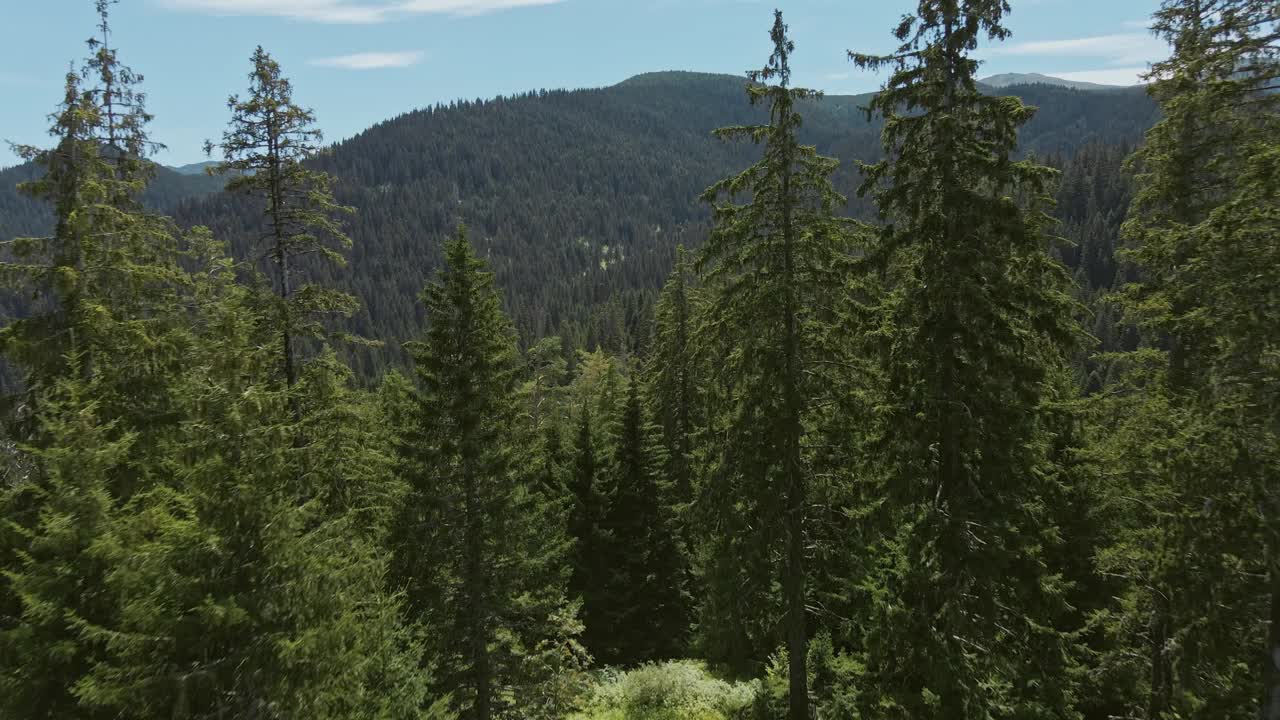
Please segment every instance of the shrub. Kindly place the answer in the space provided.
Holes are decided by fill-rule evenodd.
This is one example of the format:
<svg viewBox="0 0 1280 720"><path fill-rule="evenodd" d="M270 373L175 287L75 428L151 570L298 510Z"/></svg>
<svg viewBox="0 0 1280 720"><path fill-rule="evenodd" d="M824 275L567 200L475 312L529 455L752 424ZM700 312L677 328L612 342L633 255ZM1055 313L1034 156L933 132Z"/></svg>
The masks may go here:
<svg viewBox="0 0 1280 720"><path fill-rule="evenodd" d="M585 709L571 720L735 720L746 717L760 688L758 681L734 683L712 677L702 663L685 660L643 666L634 670L606 675L591 693Z"/></svg>

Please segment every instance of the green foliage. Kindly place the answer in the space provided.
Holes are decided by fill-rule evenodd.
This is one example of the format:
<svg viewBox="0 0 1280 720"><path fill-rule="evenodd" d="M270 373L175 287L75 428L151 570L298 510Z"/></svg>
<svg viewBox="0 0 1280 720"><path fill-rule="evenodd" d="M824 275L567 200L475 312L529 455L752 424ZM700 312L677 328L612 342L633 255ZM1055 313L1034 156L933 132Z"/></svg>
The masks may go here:
<svg viewBox="0 0 1280 720"><path fill-rule="evenodd" d="M661 429L666 456L665 474L673 485L674 497L682 512L693 499L695 434L704 423L704 401L700 382L709 375L700 364L693 342L693 323L701 311L699 288L694 286L695 274L684 247L677 246L676 260L655 308L654 332L646 367L648 403ZM682 537L688 538L682 527Z"/></svg>
<svg viewBox="0 0 1280 720"><path fill-rule="evenodd" d="M850 641L864 650L863 713L877 708L882 717L1071 717L1075 715L1065 588L1058 570L1046 561L1061 539L1053 509L1059 496L1047 407L1055 400L1052 383L1074 341L1073 308L1064 268L1046 254L1047 189L1057 173L1033 161L1013 159L1018 131L1035 113L1016 98L984 96L974 82L977 63L970 55L982 37L999 40L1009 36L1001 21L1008 7L1002 0L926 1L894 31L901 47L891 56L850 55L860 68L889 68L892 74L868 110L884 115L885 161L864 167L864 192L873 194L884 221L865 268L887 279L873 334L885 380L875 451L876 483L865 488L865 505L879 537L867 555L873 560L857 589L865 604Z"/></svg>
<svg viewBox="0 0 1280 720"><path fill-rule="evenodd" d="M1141 272L1121 297L1128 320L1140 327L1153 345L1114 360L1127 372L1103 407L1096 435L1097 463L1109 471L1103 493L1116 531L1098 557L1099 572L1127 579L1115 601L1098 610L1100 671L1110 684L1132 688L1114 700L1121 711L1150 718L1271 715L1280 707L1280 673L1270 658L1280 646L1276 514L1278 370L1274 328L1280 317L1269 299L1280 284L1274 238L1280 223L1276 210L1280 96L1275 94L1280 35L1276 8L1266 3L1238 0L1211 3L1168 0L1154 16L1152 30L1175 48L1170 58L1152 66L1150 91L1164 113L1130 160L1137 188L1124 229L1125 255Z"/></svg>
<svg viewBox="0 0 1280 720"><path fill-rule="evenodd" d="M663 463L656 427L650 422L640 396L638 378L633 374L629 381L615 459L608 506L602 522L607 534L609 568L603 579L603 627L609 631L608 655L597 655L599 661L628 665L675 657L685 648L690 598L685 587L686 565L672 511L672 488L659 477Z"/></svg>
<svg viewBox="0 0 1280 720"><path fill-rule="evenodd" d="M70 379L59 382L44 393L38 431L44 441L40 447L25 448L39 472L33 480L10 489L5 501L7 533L18 546L4 574L5 595L13 597L15 615L0 630L0 708L6 716L38 718L90 718L96 714L80 706L84 677L101 657L101 646L85 633L86 626L111 620L114 607L102 584L107 565L91 551L110 527L114 516L110 477L125 464L137 436L121 429L118 423L100 421L99 409L89 398L92 392L80 380Z"/></svg>
<svg viewBox="0 0 1280 720"><path fill-rule="evenodd" d="M533 438L519 434L517 382L518 362L512 327L501 311L491 276L469 246L463 227L446 248L447 264L438 282L423 290L429 325L424 341L413 345L418 387L400 442L403 473L410 486L394 535L398 575L408 595L412 619L430 629L425 661L438 665L438 690L449 694L460 716L481 720L506 716L583 662L574 638L580 630L564 598L565 571L559 533L547 525L554 513L527 461L533 454Z"/></svg>
<svg viewBox="0 0 1280 720"><path fill-rule="evenodd" d="M805 447L815 406L829 389L827 368L816 351L829 328L832 291L843 288L842 275L850 248L851 224L835 216L846 200L835 191L830 178L839 164L798 141L801 118L797 106L821 95L815 91L791 88L789 59L794 49L779 13L775 11L772 54L764 70L749 74L748 98L768 108L769 124L720 129L719 136L762 145L762 158L742 172L712 185L702 197L713 205L714 226L698 261L706 299L696 340L714 370L710 380L717 394L709 425L698 513L702 542L702 577L708 588L700 613L702 643L712 658L743 666L784 637L791 653L792 719L808 718L805 678L809 572L805 569L814 475L821 471Z"/></svg>
<svg viewBox="0 0 1280 720"><path fill-rule="evenodd" d="M719 679L709 674L705 666L695 661L683 660L642 666L633 670L603 675L586 700L586 707L578 713L569 716L571 720L731 720L748 717L760 684L755 681L735 683Z"/></svg>
<svg viewBox="0 0 1280 720"><path fill-rule="evenodd" d="M269 259L273 269L272 282L279 302L270 303L277 317L272 326L282 346L281 373L290 388L298 381L300 363L296 358L296 339L322 337L325 329L318 316L335 313L349 315L359 305L353 296L315 283L296 283L294 276L306 267L301 260L312 257L329 264L346 265L343 253L353 244L335 217L355 210L338 204L332 195L332 176L305 166L302 161L315 153L322 133L316 128L314 114L293 103L291 85L274 59L259 46L251 58L253 65L247 97L232 96L227 103L233 117L218 146L206 141L206 153L221 150L225 160L210 171L214 174L229 176L226 191L246 195L258 202L262 214L257 234L263 247L253 260Z"/></svg>
<svg viewBox="0 0 1280 720"><path fill-rule="evenodd" d="M140 77L119 60L102 0L98 33L51 119L52 149L18 148L29 162L0 176L24 181L17 202L0 188L0 232L20 234L0 259L5 284L0 459L0 716L30 718L621 720L782 718L1175 719L1275 717L1280 699L1280 335L1280 145L1276 6L1261 0L1165 0L1152 28L1175 52L1153 68L1150 91L1162 114L1122 176L1121 159L1156 112L1140 92L1084 93L1026 86L1017 98L989 96L974 80L979 42L1006 39L1004 0L922 0L897 28L898 52L852 60L892 71L881 94L835 99L789 86L793 45L775 12L770 60L736 104L737 80L692 74L646 75L606 90L536 94L413 112L323 152L313 114L293 103L291 85L262 47L219 147L231 194L182 208L189 230L148 210L193 192L153 165ZM398 342L427 321L423 337L385 355L334 350L325 341L353 329ZM861 160L863 201L836 192L855 172L818 151ZM752 681L726 681L682 654L691 638L700 654ZM410 356L416 374L383 373L376 391L358 388L394 359ZM481 230L435 243L461 212ZM367 209L350 230L338 221L354 200ZM1047 232L1058 177L1059 238ZM495 139L483 156L468 147L477 135ZM682 249L710 232L694 263ZM851 220L877 212L875 231ZM439 280L409 300L438 265Z"/></svg>

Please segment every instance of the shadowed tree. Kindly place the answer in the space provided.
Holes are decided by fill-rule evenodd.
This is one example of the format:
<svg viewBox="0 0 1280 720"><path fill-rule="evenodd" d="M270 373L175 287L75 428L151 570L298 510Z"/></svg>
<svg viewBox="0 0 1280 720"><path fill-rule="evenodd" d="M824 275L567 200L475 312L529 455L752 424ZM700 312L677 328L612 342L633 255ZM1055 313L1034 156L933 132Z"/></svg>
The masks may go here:
<svg viewBox="0 0 1280 720"><path fill-rule="evenodd" d="M880 539L867 553L875 559L861 588L866 604L861 634L866 672L859 682L864 712L898 718L1074 717L1069 637L1058 628L1070 610L1059 574L1045 560L1060 538L1052 510L1058 501L1058 469L1052 458L1054 436L1048 408L1075 337L1066 270L1048 255L1046 195L1057 173L1033 160L1014 160L1018 131L1035 113L1017 98L983 94L975 83L974 51L982 39L1002 40L1010 34L1001 22L1009 9L1005 0L924 0L893 31L901 45L891 56L850 55L857 67L891 72L867 111L884 116L884 161L865 167L861 192L873 195L884 223L864 261L865 271L885 276L888 292L880 298L875 335L885 380L880 429L871 451L881 464L872 515Z"/></svg>
<svg viewBox="0 0 1280 720"><path fill-rule="evenodd" d="M741 173L712 185L702 197L713 206L714 226L698 261L704 280L706 307L698 341L716 368L715 380L721 389L720 414L710 420L710 470L699 500L703 530L711 534L708 564L735 570L710 573L711 594L732 603L744 584L761 597L748 612L763 626L775 626L775 620L764 620L781 609L781 634L788 653L790 719L808 720L807 657L807 525L815 469L804 447L813 403L823 390L823 374L813 350L826 328L821 312L825 294L843 287L836 269L846 242L847 224L833 215L845 202L829 181L838 164L797 141L801 120L796 104L821 96L815 91L790 87L790 59L795 48L778 11L770 34L774 49L764 69L749 73L748 98L769 110L768 124L716 130L721 138L746 140L763 146L762 158ZM780 607L769 595L776 584L783 590ZM716 613L710 600L703 609Z"/></svg>

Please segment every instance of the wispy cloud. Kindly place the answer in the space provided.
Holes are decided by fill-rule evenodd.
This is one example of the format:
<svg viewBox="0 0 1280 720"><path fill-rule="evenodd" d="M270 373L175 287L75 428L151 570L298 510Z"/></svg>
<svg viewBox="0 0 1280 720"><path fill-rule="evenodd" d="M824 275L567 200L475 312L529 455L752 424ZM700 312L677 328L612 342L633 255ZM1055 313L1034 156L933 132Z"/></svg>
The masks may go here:
<svg viewBox="0 0 1280 720"><path fill-rule="evenodd" d="M1105 60L1108 65L1120 66L1153 61L1168 55L1167 45L1149 34L1133 32L1080 38L1013 43L989 49L986 54L993 56L1085 57Z"/></svg>
<svg viewBox="0 0 1280 720"><path fill-rule="evenodd" d="M559 3L563 0L407 0L397 6L397 11L417 13L446 13L458 15L479 15L498 11L524 7L543 6Z"/></svg>
<svg viewBox="0 0 1280 720"><path fill-rule="evenodd" d="M368 52L314 59L308 62L312 65L354 70L364 70L388 68L402 68L414 65L421 61L424 55L421 51L403 51L401 52Z"/></svg>
<svg viewBox="0 0 1280 720"><path fill-rule="evenodd" d="M388 21L399 15L424 14L479 15L508 9L555 4L564 0L392 0L384 2L360 0L159 0L162 4L175 8L224 15L281 17L305 21L345 24L374 24Z"/></svg>

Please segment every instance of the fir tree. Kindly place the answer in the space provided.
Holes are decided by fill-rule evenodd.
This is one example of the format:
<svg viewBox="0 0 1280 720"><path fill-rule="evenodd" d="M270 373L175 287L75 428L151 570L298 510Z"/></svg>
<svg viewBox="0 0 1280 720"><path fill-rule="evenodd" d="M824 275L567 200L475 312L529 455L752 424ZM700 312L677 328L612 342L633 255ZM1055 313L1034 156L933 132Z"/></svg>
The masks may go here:
<svg viewBox="0 0 1280 720"><path fill-rule="evenodd" d="M170 222L142 212L135 199L150 176L145 109L134 85L142 79L117 62L115 51L105 44L108 31L107 3L97 4L104 41L90 40L92 57L66 79L64 102L53 115L54 149L18 148L20 154L43 166L45 173L21 189L53 206L56 223L51 237L17 239L12 261L2 264L8 287L31 292L33 312L0 330L0 351L24 381L8 407L3 426L32 470L22 481L2 490L7 544L0 552L6 577L0 596L7 618L0 626L0 675L19 686L6 687L0 709L25 717L90 717L96 714L82 702L83 677L101 656L101 645L88 636L88 627L113 623L118 608L102 585L110 566L92 553L96 543L109 532L122 504L153 480L157 438L175 429L175 415L165 384L181 362L183 348L178 337L184 320L174 306L182 282L174 231Z"/></svg>
<svg viewBox="0 0 1280 720"><path fill-rule="evenodd" d="M924 0L894 31L902 46L890 56L850 55L859 68L891 68L890 78L868 108L885 116L883 138L886 160L866 167L862 192L872 192L885 223L866 261L869 269L885 273L891 290L883 299L879 340L886 381L883 425L876 449L885 470L879 514L884 539L870 551L876 559L864 586L870 615L862 622L867 669L862 695L865 705L899 717L1074 716L1068 639L1056 626L1067 610L1058 571L1047 566L1045 554L1056 544L1057 529L1049 512L1056 470L1050 456L1052 433L1046 422L1049 380L1064 363L1072 338L1071 305L1064 269L1047 255L1045 193L1055 172L1031 160L1013 161L1018 130L1035 112L1015 98L984 95L977 87L972 52L982 38L1005 39L1009 33L1001 23L1009 5L1002 0Z"/></svg>
<svg viewBox="0 0 1280 720"><path fill-rule="evenodd" d="M634 375L630 378L614 466L614 477L604 521L612 560L605 582L604 613L609 640L609 655L602 659L625 665L676 657L683 648L688 624L688 599L684 585L686 570L671 509L672 487L661 476L663 459L656 426L650 422L639 392L639 381Z"/></svg>
<svg viewBox="0 0 1280 720"><path fill-rule="evenodd" d="M273 332L279 337L281 375L291 389L300 377L299 339L319 337L324 331L318 317L330 313L349 314L357 307L353 296L312 283L298 282L294 278L323 261L341 266L346 263L342 251L351 247L351 239L345 234L337 217L354 211L335 202L331 187L334 181L328 174L308 168L302 161L315 154L322 134L315 127L314 113L293 103L291 82L282 74L279 64L259 45L251 59L250 85L247 97L231 96L227 104L233 116L220 144L205 143L207 154L219 149L225 160L211 170L214 174L229 175L226 190L261 200L263 211L259 242L273 269L272 281L278 299Z"/></svg>
<svg viewBox="0 0 1280 720"><path fill-rule="evenodd" d="M1280 62L1280 15L1273 4L1248 0L1169 0L1155 13L1152 31L1173 46L1172 57L1152 66L1150 92L1165 114L1129 162L1138 183L1124 231L1128 258L1141 267L1141 280L1125 290L1126 319L1137 322L1156 347L1134 354L1117 424L1142 424L1143 433L1102 436L1103 463L1128 469L1109 490L1112 503L1141 490L1151 503L1119 519L1116 541L1103 557L1134 579L1101 617L1115 646L1103 659L1113 671L1131 673L1139 690L1125 708L1149 718L1257 713L1266 718L1280 714L1280 675L1273 658L1280 645L1278 535L1275 400L1278 388L1273 325L1280 320L1272 303L1258 301L1277 287L1275 243L1262 240L1277 233L1276 182ZM1140 667L1122 661L1132 647L1143 647ZM1262 687L1250 692L1242 668L1249 668ZM1260 557L1244 548L1256 544L1266 549ZM1270 626L1265 638L1257 628Z"/></svg>
<svg viewBox="0 0 1280 720"><path fill-rule="evenodd" d="M753 104L762 103L769 109L768 125L718 129L718 136L763 144L763 158L743 172L713 185L703 197L714 206L714 227L699 261L705 277L708 302L701 341L704 348L719 348L717 380L726 388L721 417L712 420L712 467L701 499L709 530L732 542L714 551L752 570L735 580L761 589L782 585L782 634L789 656L790 717L797 720L809 718L806 662L808 597L806 561L807 527L814 471L804 447L805 423L822 384L811 350L824 330L819 312L826 289L841 286L835 268L845 240L846 226L833 215L845 202L828 179L838 165L796 139L801 120L796 104L820 96L814 91L790 87L790 58L794 50L779 12L775 12L772 54L765 69L749 74L748 96ZM723 587L710 594L740 595L739 587ZM772 615L774 608L767 603L752 612ZM739 195L750 195L747 205L732 202Z"/></svg>
<svg viewBox="0 0 1280 720"><path fill-rule="evenodd" d="M660 296L655 311L653 340L648 355L647 371L649 400L660 425L667 454L666 475L674 484L674 500L681 505L687 505L693 498L693 456L696 428L702 424L696 383L701 379L692 343L693 322L698 310L697 288L691 287L694 277L693 269L683 245L676 249L676 261Z"/></svg>
<svg viewBox="0 0 1280 720"><path fill-rule="evenodd" d="M571 569L569 593L582 602L582 618L585 628L583 643L597 659L610 660L613 631L609 624L607 595L610 541L606 533L605 518L608 506L608 489L603 481L608 477L603 463L598 462L598 442L591 407L584 403L578 414L569 489L572 504L568 516L568 533L572 542Z"/></svg>
<svg viewBox="0 0 1280 720"><path fill-rule="evenodd" d="M438 284L429 285L423 294L429 325L425 340L412 345L419 385L412 417L401 444L406 476L411 487L396 536L397 563L414 615L429 631L429 656L439 665L438 688L452 695L453 705L464 717L479 720L505 716L579 658L572 650L576 627L564 601L563 547L547 540L549 508L527 463L531 439L519 434L518 361L513 330L501 310L494 284L461 229L445 248L446 263ZM538 708L521 706L521 711L534 715Z"/></svg>

